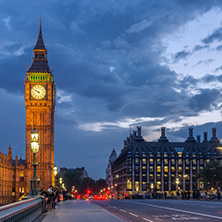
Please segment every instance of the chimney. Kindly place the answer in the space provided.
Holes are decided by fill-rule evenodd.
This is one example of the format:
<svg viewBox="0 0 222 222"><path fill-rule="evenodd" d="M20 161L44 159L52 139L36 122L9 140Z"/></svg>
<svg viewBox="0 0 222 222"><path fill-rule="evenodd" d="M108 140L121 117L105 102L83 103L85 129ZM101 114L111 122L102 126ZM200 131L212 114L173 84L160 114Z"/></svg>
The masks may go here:
<svg viewBox="0 0 222 222"><path fill-rule="evenodd" d="M207 142L207 132L204 132L204 142Z"/></svg>
<svg viewBox="0 0 222 222"><path fill-rule="evenodd" d="M200 137L202 136L198 135L197 136L197 142L200 143Z"/></svg>
<svg viewBox="0 0 222 222"><path fill-rule="evenodd" d="M141 129L142 127L141 126L137 126L138 137L141 137Z"/></svg>
<svg viewBox="0 0 222 222"><path fill-rule="evenodd" d="M166 136L166 130L165 132L166 128L167 127L161 127L161 136L159 140L157 141L160 142L168 142L169 141Z"/></svg>
<svg viewBox="0 0 222 222"><path fill-rule="evenodd" d="M193 137L193 128L191 126L189 129L189 136L190 138Z"/></svg>
<svg viewBox="0 0 222 222"><path fill-rule="evenodd" d="M131 138L127 137L127 145L131 144L130 143L130 139Z"/></svg>
<svg viewBox="0 0 222 222"><path fill-rule="evenodd" d="M210 141L213 142L219 142L218 138L216 136L216 128L212 128L212 137Z"/></svg>
<svg viewBox="0 0 222 222"><path fill-rule="evenodd" d="M165 137L165 130L166 128L165 127L161 127L161 137Z"/></svg>
<svg viewBox="0 0 222 222"><path fill-rule="evenodd" d="M216 128L212 128L212 137L215 138L216 138Z"/></svg>
<svg viewBox="0 0 222 222"><path fill-rule="evenodd" d="M196 141L194 137L193 136L193 128L191 127L189 127L189 136L186 141L186 142L190 142L195 143Z"/></svg>
<svg viewBox="0 0 222 222"><path fill-rule="evenodd" d="M138 131L134 130L133 133L133 140L137 139L136 138L136 132Z"/></svg>

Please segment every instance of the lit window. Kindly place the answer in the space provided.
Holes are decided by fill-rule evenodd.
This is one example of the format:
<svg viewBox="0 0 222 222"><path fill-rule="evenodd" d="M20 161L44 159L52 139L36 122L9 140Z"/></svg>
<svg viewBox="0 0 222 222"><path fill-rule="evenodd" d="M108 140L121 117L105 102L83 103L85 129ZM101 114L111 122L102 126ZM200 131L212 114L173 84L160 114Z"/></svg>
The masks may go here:
<svg viewBox="0 0 222 222"><path fill-rule="evenodd" d="M144 157L142 160L142 164L146 165L144 164L146 164L146 159Z"/></svg>
<svg viewBox="0 0 222 222"><path fill-rule="evenodd" d="M153 172L153 167L150 167L150 172Z"/></svg>
<svg viewBox="0 0 222 222"><path fill-rule="evenodd" d="M161 172L161 167L159 166L157 166L157 172Z"/></svg>
<svg viewBox="0 0 222 222"><path fill-rule="evenodd" d="M135 182L135 190L138 191L139 191L139 182Z"/></svg>
<svg viewBox="0 0 222 222"><path fill-rule="evenodd" d="M130 190L132 189L132 183L131 182L127 182L127 189Z"/></svg>
<svg viewBox="0 0 222 222"><path fill-rule="evenodd" d="M168 172L168 166L164 166L164 172Z"/></svg>
<svg viewBox="0 0 222 222"><path fill-rule="evenodd" d="M149 160L150 164L153 164L153 159L151 159Z"/></svg>

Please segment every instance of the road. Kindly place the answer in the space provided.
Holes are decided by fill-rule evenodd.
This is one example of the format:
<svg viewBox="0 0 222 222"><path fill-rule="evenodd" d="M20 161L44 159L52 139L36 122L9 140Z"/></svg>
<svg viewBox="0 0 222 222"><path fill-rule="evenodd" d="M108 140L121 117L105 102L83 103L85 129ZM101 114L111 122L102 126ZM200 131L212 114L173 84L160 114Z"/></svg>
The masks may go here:
<svg viewBox="0 0 222 222"><path fill-rule="evenodd" d="M140 221L154 222L183 221L199 221L203 222L216 221L222 221L222 202L212 201L204 201L182 200L117 200L95 201L92 202L103 208L129 222L131 221L135 222Z"/></svg>

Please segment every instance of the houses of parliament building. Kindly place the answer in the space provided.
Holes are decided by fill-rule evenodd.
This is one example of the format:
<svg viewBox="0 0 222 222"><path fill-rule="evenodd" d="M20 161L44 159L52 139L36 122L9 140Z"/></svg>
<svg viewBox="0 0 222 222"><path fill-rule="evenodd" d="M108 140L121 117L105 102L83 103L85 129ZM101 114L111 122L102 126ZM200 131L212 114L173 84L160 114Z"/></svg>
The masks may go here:
<svg viewBox="0 0 222 222"><path fill-rule="evenodd" d="M38 38L33 51L33 56L32 63L26 73L24 84L25 86L25 93L24 91L26 114L26 159L18 159L17 155L14 160L12 158L12 149L10 144L8 149L8 153L0 153L0 205L2 205L16 201L18 201L19 197L26 193L30 193L30 179L33 178L33 168L32 164L33 160L33 153L31 149L31 131L35 128L39 134L39 151L37 155L37 160L38 164L37 169L37 179L40 179L40 189L48 189L49 185L53 184L54 180L53 170L54 162L54 122L55 100L55 84L53 75L48 64L47 55L47 50L44 43L42 33L42 25L40 21L40 28Z"/></svg>

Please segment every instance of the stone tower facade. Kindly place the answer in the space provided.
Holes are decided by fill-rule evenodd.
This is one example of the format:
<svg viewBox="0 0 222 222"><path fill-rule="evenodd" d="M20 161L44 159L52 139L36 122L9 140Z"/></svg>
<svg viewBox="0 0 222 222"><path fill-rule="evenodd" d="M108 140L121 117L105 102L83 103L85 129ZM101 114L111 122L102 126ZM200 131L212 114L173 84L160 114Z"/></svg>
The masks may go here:
<svg viewBox="0 0 222 222"><path fill-rule="evenodd" d="M47 189L54 181L53 169L54 163L54 122L55 100L55 84L53 76L48 64L46 47L45 47L42 35L42 25L40 21L40 27L38 39L33 51L33 59L31 65L27 71L25 79L25 97L26 119L26 164L27 168L26 181L26 192L29 192L30 188L30 179L33 178L33 168L32 164L33 160L33 154L31 148L31 132L35 127L39 134L39 151L37 154L37 160L38 164L37 169L37 178L40 179L40 189Z"/></svg>

